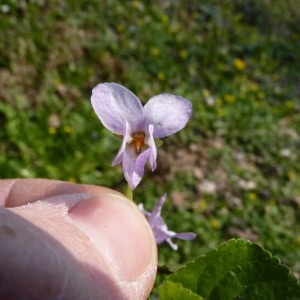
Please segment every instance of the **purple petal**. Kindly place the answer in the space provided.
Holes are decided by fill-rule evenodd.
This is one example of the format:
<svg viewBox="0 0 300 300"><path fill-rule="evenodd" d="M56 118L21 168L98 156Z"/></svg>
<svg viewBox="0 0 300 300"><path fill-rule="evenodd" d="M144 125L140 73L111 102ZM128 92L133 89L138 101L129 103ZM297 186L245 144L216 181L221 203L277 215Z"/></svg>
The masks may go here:
<svg viewBox="0 0 300 300"><path fill-rule="evenodd" d="M144 173L144 168L147 161L151 153L151 149L150 148L140 154L136 158L136 152L134 148L135 147L127 146L124 152L123 153L123 157L122 162L124 175L131 189L135 189L137 185L138 185L142 178Z"/></svg>
<svg viewBox="0 0 300 300"><path fill-rule="evenodd" d="M139 208L146 217L150 217L151 215L151 213L145 210L143 205L141 202L138 206Z"/></svg>
<svg viewBox="0 0 300 300"><path fill-rule="evenodd" d="M186 124L190 118L192 113L192 104L187 100L179 96L174 95L170 94L161 94L151 98L145 105L144 108L145 114L148 124L154 124L154 138L159 138L163 137L168 136L184 128Z"/></svg>
<svg viewBox="0 0 300 300"><path fill-rule="evenodd" d="M91 102L94 110L105 127L114 133L124 135L125 133L126 120L134 132L139 131L144 128L144 114L142 105L139 99L130 91L121 85L114 83L103 83L96 86L92 91Z"/></svg>
<svg viewBox="0 0 300 300"><path fill-rule="evenodd" d="M151 225L149 221L149 223L154 233L156 241L157 244L161 244L163 242L167 239L171 237L166 224L164 222L159 226L153 227L152 224Z"/></svg>
<svg viewBox="0 0 300 300"><path fill-rule="evenodd" d="M160 216L158 217L153 216L153 214L151 214L151 215L148 219L150 225L153 230L159 232L162 230L166 230L167 233L167 226L165 229L164 226L166 226L166 225L164 221Z"/></svg>
<svg viewBox="0 0 300 300"><path fill-rule="evenodd" d="M163 219L160 215L161 213L162 207L166 199L167 194L164 194L158 201L155 206L151 213L147 211L144 209L142 204L139 205L139 207L144 214L146 216L150 226L151 227L154 234L155 238L157 244L160 244L166 241L171 246L173 250L177 250L178 246L177 245L173 243L172 238L178 238L184 240L190 240L195 238L196 234L190 232L186 233L177 233L173 231L168 230L168 228Z"/></svg>
<svg viewBox="0 0 300 300"><path fill-rule="evenodd" d="M158 218L160 216L164 202L165 202L167 196L166 192L157 202L155 205L155 206L152 211L152 217L154 218Z"/></svg>
<svg viewBox="0 0 300 300"><path fill-rule="evenodd" d="M177 234L173 237L175 237L182 240L191 240L195 238L196 236L196 234L191 232L187 232L189 233L175 233Z"/></svg>
<svg viewBox="0 0 300 300"><path fill-rule="evenodd" d="M177 251L178 250L178 246L172 242L174 241L171 240L171 238L167 238L169 239L166 239L166 242L170 245L173 250Z"/></svg>
<svg viewBox="0 0 300 300"><path fill-rule="evenodd" d="M153 136L154 126L150 124L149 127L149 131L148 144L151 149L151 153L149 159L152 171L154 171L156 168L157 150L155 142Z"/></svg>
<svg viewBox="0 0 300 300"><path fill-rule="evenodd" d="M133 189L136 184L132 182L133 173L135 168L136 157L136 153L134 148L127 145L124 152L123 151L122 165L125 178L127 181L130 187Z"/></svg>
<svg viewBox="0 0 300 300"><path fill-rule="evenodd" d="M123 154L125 150L126 146L130 141L131 137L131 131L128 123L126 121L125 129L126 127L125 132L122 142L121 146L117 154L113 160L112 165L113 166L114 166L118 164L122 161L123 157Z"/></svg>

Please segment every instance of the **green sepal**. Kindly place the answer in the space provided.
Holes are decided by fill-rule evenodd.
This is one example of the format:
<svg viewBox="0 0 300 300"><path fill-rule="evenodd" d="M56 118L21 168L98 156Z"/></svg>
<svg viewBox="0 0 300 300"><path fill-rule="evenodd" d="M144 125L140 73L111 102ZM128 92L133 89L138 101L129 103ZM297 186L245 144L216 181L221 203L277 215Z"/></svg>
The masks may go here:
<svg viewBox="0 0 300 300"><path fill-rule="evenodd" d="M155 142L156 147L160 147L163 143L163 141L157 138L156 137Z"/></svg>
<svg viewBox="0 0 300 300"><path fill-rule="evenodd" d="M114 136L117 140L121 140L122 142L123 138L123 135L113 134Z"/></svg>

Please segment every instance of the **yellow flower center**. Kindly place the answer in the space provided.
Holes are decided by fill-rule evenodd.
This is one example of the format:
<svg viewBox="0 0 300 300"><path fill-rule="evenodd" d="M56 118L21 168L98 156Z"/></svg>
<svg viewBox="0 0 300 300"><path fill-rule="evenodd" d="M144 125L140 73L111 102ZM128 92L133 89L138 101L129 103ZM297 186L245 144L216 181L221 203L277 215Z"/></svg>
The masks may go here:
<svg viewBox="0 0 300 300"><path fill-rule="evenodd" d="M133 139L131 143L133 144L136 149L137 154L138 153L140 152L142 147L144 144L145 134L141 132L137 132L139 133L134 133L133 135Z"/></svg>

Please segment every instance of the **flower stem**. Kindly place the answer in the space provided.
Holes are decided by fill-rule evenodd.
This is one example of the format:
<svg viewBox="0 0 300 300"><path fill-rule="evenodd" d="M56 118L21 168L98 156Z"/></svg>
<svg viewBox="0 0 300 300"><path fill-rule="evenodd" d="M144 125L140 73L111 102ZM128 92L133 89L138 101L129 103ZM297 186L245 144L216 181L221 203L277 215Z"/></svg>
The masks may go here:
<svg viewBox="0 0 300 300"><path fill-rule="evenodd" d="M128 184L125 191L125 197L132 201L133 201L133 191Z"/></svg>

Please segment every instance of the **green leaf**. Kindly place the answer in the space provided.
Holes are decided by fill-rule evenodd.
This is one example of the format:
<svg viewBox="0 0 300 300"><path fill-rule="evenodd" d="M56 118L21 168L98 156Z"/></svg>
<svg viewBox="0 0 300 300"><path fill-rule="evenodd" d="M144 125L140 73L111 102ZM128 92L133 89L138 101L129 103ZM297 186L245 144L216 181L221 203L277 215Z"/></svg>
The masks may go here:
<svg viewBox="0 0 300 300"><path fill-rule="evenodd" d="M203 299L202 297L194 293L190 290L183 287L182 286L181 284L172 282L170 281L166 281L160 286L159 291L159 299L161 300L165 299L180 300L186 299L184 300L199 300Z"/></svg>
<svg viewBox="0 0 300 300"><path fill-rule="evenodd" d="M300 286L298 280L294 277L286 266L281 264L278 258L274 257L267 251L257 244L241 239L232 239L206 254L201 256L176 273L169 276L166 280L181 285L183 290L189 290L194 294L199 295L205 299L270 299L274 300L293 299L300 299ZM163 284L160 289L160 295L166 295L164 289L168 289L169 285Z"/></svg>

